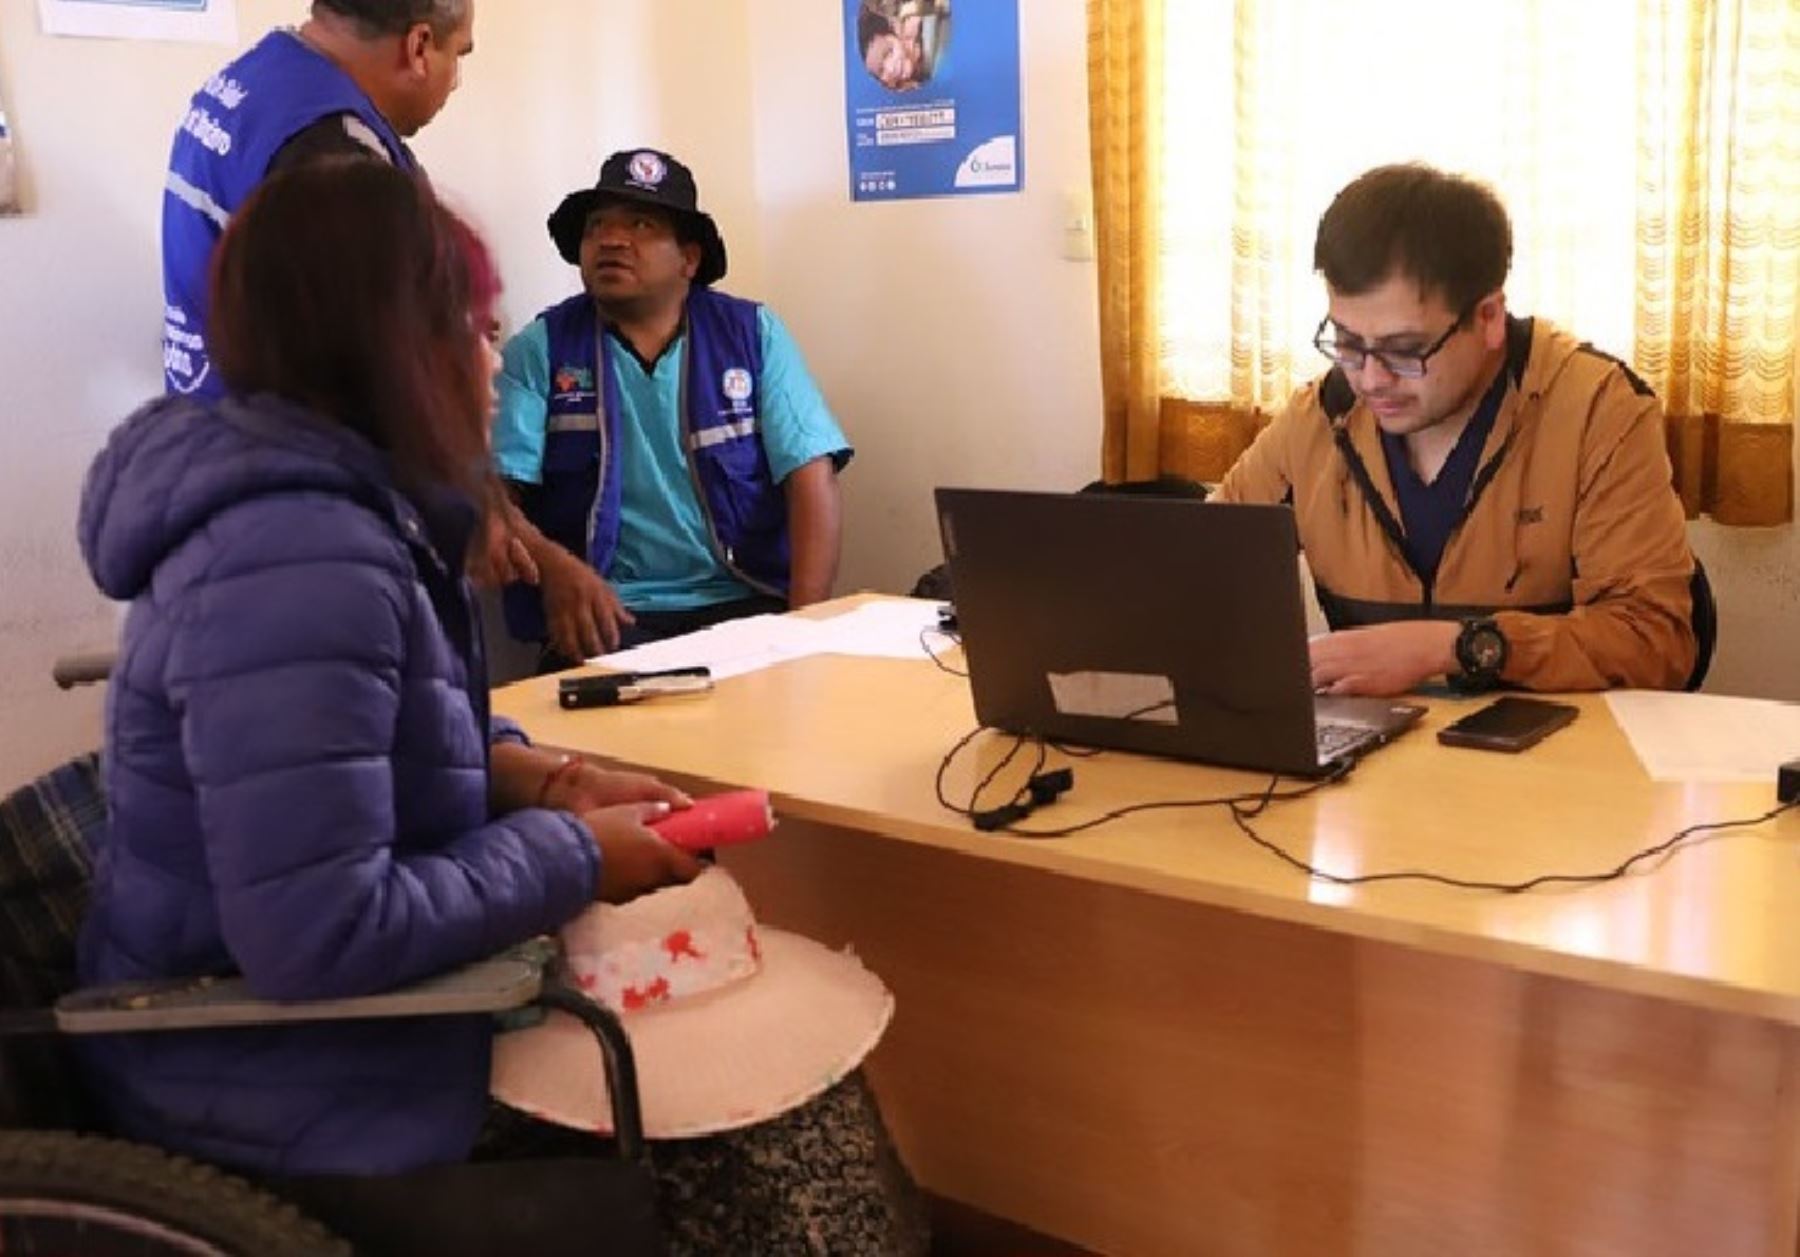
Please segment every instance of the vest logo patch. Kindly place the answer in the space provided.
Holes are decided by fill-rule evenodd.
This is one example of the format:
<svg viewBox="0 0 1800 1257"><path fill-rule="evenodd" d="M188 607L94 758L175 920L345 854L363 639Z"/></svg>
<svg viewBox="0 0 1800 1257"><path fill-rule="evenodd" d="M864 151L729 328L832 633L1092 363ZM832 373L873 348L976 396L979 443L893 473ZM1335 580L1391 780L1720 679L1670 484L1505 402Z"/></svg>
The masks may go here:
<svg viewBox="0 0 1800 1257"><path fill-rule="evenodd" d="M593 373L585 367L564 366L559 368L554 375L553 381L556 391L563 393L593 391Z"/></svg>
<svg viewBox="0 0 1800 1257"><path fill-rule="evenodd" d="M738 405L748 402L753 393L754 384L752 374L746 369L735 367L726 370L723 374L721 382L722 391L729 400Z"/></svg>
<svg viewBox="0 0 1800 1257"><path fill-rule="evenodd" d="M645 150L633 155L629 163L629 171L633 181L651 189L658 187L663 181L667 173L665 164L657 154Z"/></svg>
<svg viewBox="0 0 1800 1257"><path fill-rule="evenodd" d="M1544 508L1541 506L1520 508L1517 514L1517 520L1519 524L1531 524L1542 523L1544 516Z"/></svg>

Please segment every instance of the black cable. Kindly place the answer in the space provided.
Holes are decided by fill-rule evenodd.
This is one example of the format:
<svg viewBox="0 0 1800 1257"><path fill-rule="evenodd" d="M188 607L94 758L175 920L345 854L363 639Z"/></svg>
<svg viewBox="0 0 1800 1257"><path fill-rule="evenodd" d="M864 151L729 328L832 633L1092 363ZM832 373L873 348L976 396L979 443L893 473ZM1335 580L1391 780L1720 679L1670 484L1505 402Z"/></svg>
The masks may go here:
<svg viewBox="0 0 1800 1257"><path fill-rule="evenodd" d="M1044 739L1050 747L1072 758L1085 759L1101 755L1105 748L1099 747L1078 747L1049 739ZM1133 720L1174 705L1174 699L1167 699L1127 712L1115 719Z"/></svg>
<svg viewBox="0 0 1800 1257"><path fill-rule="evenodd" d="M948 798L945 789L944 778L956 755L984 730L978 726L956 744L940 763L934 782L936 797L941 806L962 816L973 817L980 809L980 796L1016 757L1025 745L1026 737L1016 735L1013 745L1001 759L975 786L968 807L957 805ZM1028 785L1014 792L1011 800L1015 804L1028 789ZM1040 771L1045 758L1040 747L1038 766L1033 772Z"/></svg>
<svg viewBox="0 0 1800 1257"><path fill-rule="evenodd" d="M1504 882L1462 878L1416 869L1395 870L1351 876L1333 874L1302 861L1256 833L1234 809L1233 820L1246 836L1282 861L1316 879L1335 885L1353 886L1392 881L1421 881L1458 889L1496 892L1503 894L1521 894L1549 885L1591 885L1621 879L1640 863L1673 853L1693 835L1759 825L1800 806L1800 800L1778 806L1760 816L1695 824L1654 845L1639 850L1609 870L1595 873L1544 873L1522 881Z"/></svg>
<svg viewBox="0 0 1800 1257"><path fill-rule="evenodd" d="M982 779L976 786L972 794L970 808L971 813L976 809L980 795L1012 761L1023 747L1025 740L1020 737L1007 753ZM1020 793L1015 790L1012 801L1016 802Z"/></svg>
<svg viewBox="0 0 1800 1257"><path fill-rule="evenodd" d="M1249 807L1248 815L1258 814L1272 800L1298 799L1343 779L1350 772L1348 760L1327 776L1286 791L1279 791L1280 775L1275 776L1267 789L1230 796L1196 799L1154 801L1128 805L1075 824L1055 829L1021 829L1013 824L992 825L991 830L1022 838L1053 838L1070 836L1142 812L1210 807ZM1048 751L1056 745L1034 735L1014 734L1011 747L974 787L967 806L950 800L945 788L945 776L958 754L985 729L979 726L959 740L939 764L934 781L936 798L942 808L970 819L1000 809L983 809L980 798L1029 741L1036 746L1036 759L1025 783L1016 789L1003 807L1018 806L1030 793L1031 781L1045 770Z"/></svg>
<svg viewBox="0 0 1800 1257"><path fill-rule="evenodd" d="M1037 750L1036 762L1025 783L1015 790L1007 807L1018 806L1031 790L1031 782L1046 768L1048 749L1055 749L1074 758L1091 758L1102 753L1103 748L1071 749L1037 735L1015 734L1013 745L1002 759L976 785L967 806L955 804L948 798L944 784L945 775L955 758L986 727L977 726L957 742L941 761L934 780L934 789L939 806L963 816L972 817L985 810L980 807L980 796L995 779L1013 760L1029 738L1035 742ZM1134 719L1172 705L1172 700L1164 700L1126 713L1122 719ZM1007 826L1007 831L1020 836L1062 836L1058 834L1014 830ZM1170 804L1150 804L1141 807L1162 807Z"/></svg>
<svg viewBox="0 0 1800 1257"><path fill-rule="evenodd" d="M958 670L944 663L942 659L932 648L927 638L934 634L944 637L960 645L960 636L941 628L927 627L920 630L919 639L921 647L928 658L942 671L958 677L967 678L969 674L965 671Z"/></svg>
<svg viewBox="0 0 1800 1257"><path fill-rule="evenodd" d="M945 791L944 778L955 758L965 747L985 730L983 726L977 726L959 740L941 760L935 776L934 785L937 800L942 807L963 816L970 815L972 808L958 805L950 801ZM978 795L982 787L978 785L971 800Z"/></svg>
<svg viewBox="0 0 1800 1257"><path fill-rule="evenodd" d="M1081 822L1054 829L1020 829L1007 825L1000 831L1015 836L1035 839L1068 837L1141 813L1168 810L1190 810L1214 807L1228 808L1235 818L1240 815L1256 816L1272 802L1302 798L1341 781L1349 775L1350 764L1346 761L1335 768L1331 774L1284 791L1278 789L1282 778L1279 774L1272 777L1269 786L1261 790L1229 796L1148 802L1126 805Z"/></svg>
<svg viewBox="0 0 1800 1257"><path fill-rule="evenodd" d="M1403 869L1353 875L1339 875L1310 864L1255 831L1249 821L1263 814L1273 803L1305 797L1348 778L1354 763L1347 759L1336 764L1329 775L1288 790L1280 790L1281 774L1275 774L1263 790L1210 798L1155 801L1127 805L1078 823L1054 829L1021 829L1012 824L994 825L990 831L1030 840L1072 836L1142 812L1226 807L1235 826L1251 841L1292 868L1312 878L1333 885L1350 887L1386 882L1417 881L1459 889L1518 895L1550 885L1592 885L1620 879L1644 862L1677 852L1694 835L1760 825L1800 806L1800 799L1780 805L1756 817L1691 824L1668 838L1634 853L1609 870L1593 873L1547 873L1512 882L1465 878L1419 869ZM979 812L979 796L1016 757L1029 737L1015 734L1013 747L976 787L967 808L949 800L943 781L956 756L985 729L978 727L959 740L939 763L935 784L938 802L947 810L971 818ZM1049 742L1037 737L1038 758L1032 776L1042 771ZM1013 793L1014 805L1028 792L1029 785Z"/></svg>

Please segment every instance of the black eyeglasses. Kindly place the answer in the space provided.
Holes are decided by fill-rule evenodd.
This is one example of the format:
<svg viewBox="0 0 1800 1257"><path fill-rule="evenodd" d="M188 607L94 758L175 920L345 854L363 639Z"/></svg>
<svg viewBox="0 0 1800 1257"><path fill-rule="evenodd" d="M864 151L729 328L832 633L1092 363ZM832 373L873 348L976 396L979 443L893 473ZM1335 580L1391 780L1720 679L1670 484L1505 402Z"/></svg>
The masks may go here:
<svg viewBox="0 0 1800 1257"><path fill-rule="evenodd" d="M1335 334L1327 335L1331 320L1328 314L1321 322L1313 340L1315 347L1324 355L1349 372L1359 372L1371 356L1389 373L1400 378L1413 379L1422 378L1426 373L1428 363L1468 321L1475 307L1473 303L1463 309L1448 329L1434 342L1422 350L1403 350L1375 348L1352 342L1341 342Z"/></svg>

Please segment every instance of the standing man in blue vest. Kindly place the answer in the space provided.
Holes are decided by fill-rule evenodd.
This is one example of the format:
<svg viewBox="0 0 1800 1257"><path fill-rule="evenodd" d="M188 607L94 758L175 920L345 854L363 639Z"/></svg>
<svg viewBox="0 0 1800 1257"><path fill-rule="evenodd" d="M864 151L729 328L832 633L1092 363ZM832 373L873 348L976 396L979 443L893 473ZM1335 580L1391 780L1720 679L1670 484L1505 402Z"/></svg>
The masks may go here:
<svg viewBox="0 0 1800 1257"><path fill-rule="evenodd" d="M544 311L506 345L494 442L496 465L524 511L515 525L538 570L538 585L514 584L507 589L508 626L519 640L543 643L545 671L627 645L688 632L733 618L803 606L829 596L840 549L840 504L836 475L853 453L784 327L768 308L712 289L726 271L726 249L712 217L700 211L690 169L667 154L642 148L610 155L595 186L567 195L547 223L561 257L580 269L585 291Z"/></svg>
<svg viewBox="0 0 1800 1257"><path fill-rule="evenodd" d="M173 393L217 396L223 391L207 354L204 340L208 270L213 249L237 207L272 170L292 163L336 157L378 158L410 171L418 167L403 138L415 134L439 112L459 81L459 61L472 50L473 0L314 0L309 20L297 29L277 29L207 81L194 96L173 141L164 202L163 257L165 299L164 362L166 388Z"/></svg>

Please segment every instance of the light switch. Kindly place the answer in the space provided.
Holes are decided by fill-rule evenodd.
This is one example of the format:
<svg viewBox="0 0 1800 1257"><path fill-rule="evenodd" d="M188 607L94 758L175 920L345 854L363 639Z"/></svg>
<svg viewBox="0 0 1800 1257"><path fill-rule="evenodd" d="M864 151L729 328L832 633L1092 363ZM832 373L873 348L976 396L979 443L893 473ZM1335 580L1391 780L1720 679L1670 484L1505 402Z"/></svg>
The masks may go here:
<svg viewBox="0 0 1800 1257"><path fill-rule="evenodd" d="M1094 223L1091 195L1087 190L1078 188L1064 191L1062 210L1062 257L1072 261L1092 261L1095 256Z"/></svg>

